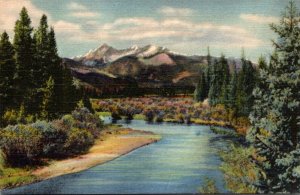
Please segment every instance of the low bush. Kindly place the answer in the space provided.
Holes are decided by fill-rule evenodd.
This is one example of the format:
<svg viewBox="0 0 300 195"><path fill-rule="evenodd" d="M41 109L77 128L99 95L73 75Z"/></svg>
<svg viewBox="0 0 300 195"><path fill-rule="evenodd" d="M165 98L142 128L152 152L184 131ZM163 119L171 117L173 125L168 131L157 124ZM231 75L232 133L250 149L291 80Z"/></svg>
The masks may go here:
<svg viewBox="0 0 300 195"><path fill-rule="evenodd" d="M103 123L98 116L90 113L88 109L84 108L78 108L69 115L64 115L61 119L50 122L42 121L38 121L32 124L26 125L21 125L9 126L4 129L0 130L0 150L2 151L4 160L7 165L23 165L36 163L43 157L52 158L79 154L87 151L94 142L95 138L99 137L101 129L103 128Z"/></svg>
<svg viewBox="0 0 300 195"><path fill-rule="evenodd" d="M35 119L36 118L32 115L26 115L25 112L24 108L22 105L19 110L13 110L15 109L8 110L5 112L2 118L3 124L3 126L13 125L20 124L25 124L32 123Z"/></svg>
<svg viewBox="0 0 300 195"><path fill-rule="evenodd" d="M224 173L224 177L227 188L232 192L237 193L256 193L256 189L251 184L257 182L258 178L259 170L254 162L251 161L251 158L254 154L254 148L247 148L240 146L236 146L232 145L229 150L230 151L225 151L221 152L221 157L224 162L222 164L221 169Z"/></svg>
<svg viewBox="0 0 300 195"><path fill-rule="evenodd" d="M74 121L73 127L86 130L89 132L96 138L99 136L100 132L104 125L103 126L103 121L95 114L90 113L90 111L86 108L79 108L72 112L71 116L72 116L75 122ZM72 122L72 119L71 118L68 120Z"/></svg>
<svg viewBox="0 0 300 195"><path fill-rule="evenodd" d="M216 186L215 182L216 181L210 178L205 178L204 184L199 188L199 193L208 194L214 194L219 193L219 192Z"/></svg>
<svg viewBox="0 0 300 195"><path fill-rule="evenodd" d="M48 157L60 157L65 155L66 151L64 147L64 143L66 142L68 136L67 132L67 128L55 128L58 127L54 125L45 121L36 121L38 122L32 124L31 126L39 130L42 134L43 152L43 156Z"/></svg>
<svg viewBox="0 0 300 195"><path fill-rule="evenodd" d="M152 122L155 116L153 111L149 109L145 111L144 112L144 113L146 121L151 122Z"/></svg>
<svg viewBox="0 0 300 195"><path fill-rule="evenodd" d="M32 164L38 161L38 157L42 154L43 149L42 134L38 129L31 126L21 125L17 125L13 126L9 126L4 129L0 130L0 144L3 155L3 158L6 164L9 165L19 166L27 164Z"/></svg>
<svg viewBox="0 0 300 195"><path fill-rule="evenodd" d="M92 134L88 131L84 129L75 128L71 128L71 129L68 133L67 139L65 145L64 143L64 148L69 152L67 153L71 155L76 154L80 154L86 152L89 148L89 147L93 145L94 141L94 138Z"/></svg>

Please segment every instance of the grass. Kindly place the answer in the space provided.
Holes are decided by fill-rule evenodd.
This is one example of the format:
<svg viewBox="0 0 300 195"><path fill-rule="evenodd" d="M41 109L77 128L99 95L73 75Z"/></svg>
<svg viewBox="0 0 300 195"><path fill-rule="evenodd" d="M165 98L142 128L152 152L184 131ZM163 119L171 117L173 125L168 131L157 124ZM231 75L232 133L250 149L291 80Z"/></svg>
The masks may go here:
<svg viewBox="0 0 300 195"><path fill-rule="evenodd" d="M238 137L239 135L233 130L228 129L226 130L223 128L212 126L210 128L212 132L216 134L230 136L234 137Z"/></svg>
<svg viewBox="0 0 300 195"><path fill-rule="evenodd" d="M38 178L31 174L31 172L33 169L29 167L23 168L17 168L5 167L4 165L2 156L0 154L0 189L15 187L24 184L31 183L37 180L37 179Z"/></svg>
<svg viewBox="0 0 300 195"><path fill-rule="evenodd" d="M234 193L256 193L257 189L250 184L257 182L259 173L260 171L256 165L256 164L251 161L250 158L254 153L254 148L247 148L240 146L231 145L230 150L220 152L220 155L223 161L223 162L220 168L224 174L224 178L227 189Z"/></svg>
<svg viewBox="0 0 300 195"><path fill-rule="evenodd" d="M107 117L111 116L111 112L98 112L96 113L98 116Z"/></svg>
<svg viewBox="0 0 300 195"><path fill-rule="evenodd" d="M135 114L134 117L135 120L145 120L145 116L142 114Z"/></svg>

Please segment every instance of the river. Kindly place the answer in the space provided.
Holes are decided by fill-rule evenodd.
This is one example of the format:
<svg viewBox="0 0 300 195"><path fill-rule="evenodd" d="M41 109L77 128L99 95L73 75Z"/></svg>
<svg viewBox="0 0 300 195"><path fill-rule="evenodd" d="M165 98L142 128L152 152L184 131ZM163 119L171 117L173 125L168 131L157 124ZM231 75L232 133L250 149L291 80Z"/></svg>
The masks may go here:
<svg viewBox="0 0 300 195"><path fill-rule="evenodd" d="M197 193L199 188L203 183L206 177L212 178L216 181L216 185L220 192L227 192L224 185L223 173L219 169L221 161L217 154L219 148L226 147L227 143L224 139L216 139L218 136L211 132L208 126L163 123L159 124L149 124L140 120L133 120L130 124L126 124L125 121L119 121L118 123L130 128L141 130L151 131L161 135L162 139L158 142L142 147L112 161L89 169L81 172L62 176L5 191L4 194L8 194L25 193L30 194L53 193L58 194L65 193L69 194L100 193L110 194L123 193L133 193L137 194L154 193Z"/></svg>

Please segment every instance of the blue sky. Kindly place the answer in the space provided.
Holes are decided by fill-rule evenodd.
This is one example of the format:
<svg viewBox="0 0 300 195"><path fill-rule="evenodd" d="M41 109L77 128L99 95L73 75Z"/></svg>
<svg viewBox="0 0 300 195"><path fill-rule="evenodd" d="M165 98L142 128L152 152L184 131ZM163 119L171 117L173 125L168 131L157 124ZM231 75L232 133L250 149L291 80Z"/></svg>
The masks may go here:
<svg viewBox="0 0 300 195"><path fill-rule="evenodd" d="M143 46L149 44L153 44L166 47L173 51L190 55L205 55L207 46L210 46L212 55L218 56L223 52L226 56L239 57L243 47L246 52L246 56L255 62L260 55L267 55L272 52L271 39L275 38L274 34L269 28L268 23L278 22L281 13L289 1L283 0L150 0L47 0L0 0L0 31L7 30L12 37L14 23L22 6L27 7L34 26L36 26L40 17L44 13L48 15L50 25L54 26L57 37L59 53L64 57L70 57L82 54L105 43L117 48L126 48L134 45ZM297 4L300 9L300 1L298 0Z"/></svg>

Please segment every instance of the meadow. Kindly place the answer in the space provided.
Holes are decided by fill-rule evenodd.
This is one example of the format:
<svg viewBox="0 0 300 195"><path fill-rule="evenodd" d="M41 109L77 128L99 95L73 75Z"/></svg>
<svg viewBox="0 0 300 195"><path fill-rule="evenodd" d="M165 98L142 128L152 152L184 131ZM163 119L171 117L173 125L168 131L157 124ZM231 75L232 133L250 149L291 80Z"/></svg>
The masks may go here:
<svg viewBox="0 0 300 195"><path fill-rule="evenodd" d="M118 120L123 118L126 120L138 119L150 122L167 122L192 124L197 124L217 126L234 128L239 134L245 135L248 127L249 127L249 120L245 117L237 117L232 109L227 108L223 105L209 106L208 101L200 102L194 101L192 97L175 97L171 98L165 97L152 96L152 97L127 98L103 99L92 99L92 108L99 114L103 116L111 116L113 120Z"/></svg>

